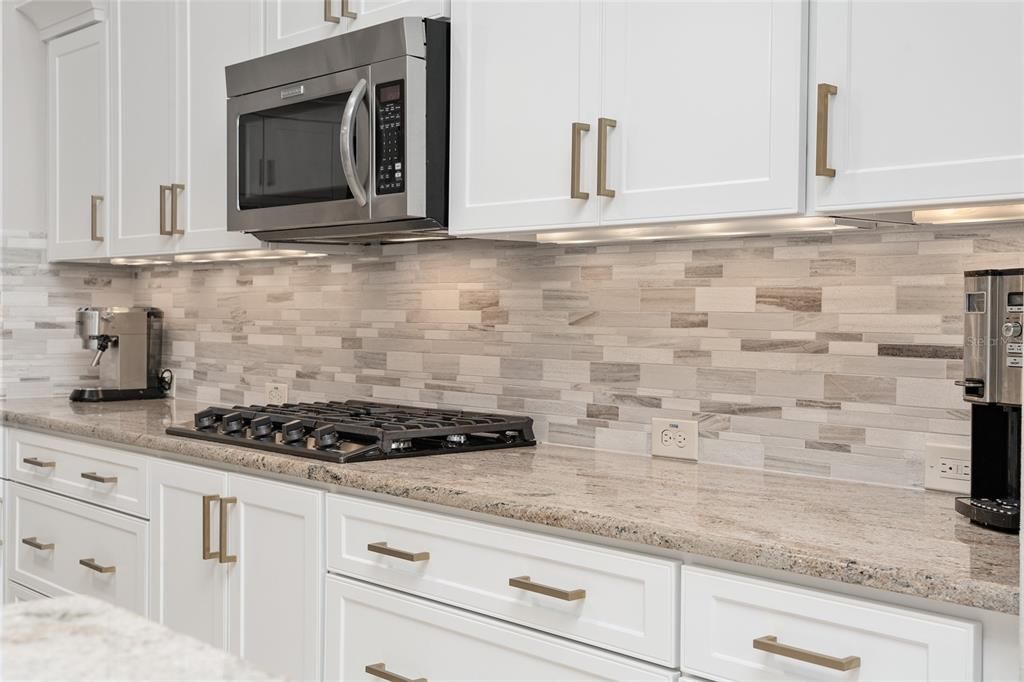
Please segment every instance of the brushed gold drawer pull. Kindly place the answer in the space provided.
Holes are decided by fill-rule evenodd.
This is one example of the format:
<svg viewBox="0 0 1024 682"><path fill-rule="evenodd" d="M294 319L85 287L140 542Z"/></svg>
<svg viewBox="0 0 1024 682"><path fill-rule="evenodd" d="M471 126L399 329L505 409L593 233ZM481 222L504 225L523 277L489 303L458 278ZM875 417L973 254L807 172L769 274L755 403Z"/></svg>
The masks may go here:
<svg viewBox="0 0 1024 682"><path fill-rule="evenodd" d="M350 6L351 0L341 0L341 16L353 19L357 18L357 13L353 10L351 10Z"/></svg>
<svg viewBox="0 0 1024 682"><path fill-rule="evenodd" d="M234 563L238 561L238 556L228 554L228 520L227 505L237 503L237 497L224 497L219 500L220 510L220 539L219 537L220 546L218 560L219 563Z"/></svg>
<svg viewBox="0 0 1024 682"><path fill-rule="evenodd" d="M80 474L81 478L100 483L118 483L118 476L103 476L93 472L84 472Z"/></svg>
<svg viewBox="0 0 1024 682"><path fill-rule="evenodd" d="M26 464L39 468L55 468L57 462L50 460L46 461L33 457L25 457L22 461Z"/></svg>
<svg viewBox="0 0 1024 682"><path fill-rule="evenodd" d="M47 543L39 542L36 536L22 538L21 543L38 550L52 550L56 547L54 543Z"/></svg>
<svg viewBox="0 0 1024 682"><path fill-rule="evenodd" d="M829 97L837 94L837 86L826 83L818 83L817 89L816 151L816 176L835 177L836 173L835 169L828 166L828 139L829 117Z"/></svg>
<svg viewBox="0 0 1024 682"><path fill-rule="evenodd" d="M386 542L378 542L376 543L371 543L367 545L367 550L371 552L411 562L417 562L429 560L430 556L429 552L410 552L389 547Z"/></svg>
<svg viewBox="0 0 1024 682"><path fill-rule="evenodd" d="M159 234L165 236L169 236L173 233L167 229L166 216L167 205L166 200L167 194L173 191L170 185L160 185L159 208Z"/></svg>
<svg viewBox="0 0 1024 682"><path fill-rule="evenodd" d="M608 145L608 130L617 126L617 120L603 117L598 119L598 140L597 195L611 198L615 198L615 190L607 187Z"/></svg>
<svg viewBox="0 0 1024 682"><path fill-rule="evenodd" d="M365 672L374 677L390 682L428 682L426 678L409 678L387 670L384 662L365 666Z"/></svg>
<svg viewBox="0 0 1024 682"><path fill-rule="evenodd" d="M211 551L211 523L210 504L220 499L219 495L204 495L202 498L202 556L203 560L214 559L219 557L219 552Z"/></svg>
<svg viewBox="0 0 1024 682"><path fill-rule="evenodd" d="M589 199L589 193L582 191L580 186L581 180L582 134L590 130L590 124L581 122L573 122L571 130L571 160L570 183L570 198L585 200Z"/></svg>
<svg viewBox="0 0 1024 682"><path fill-rule="evenodd" d="M186 190L184 184L175 183L170 185L171 205L170 229L168 234L173 235L182 235L186 232L178 227L178 208L179 192Z"/></svg>
<svg viewBox="0 0 1024 682"><path fill-rule="evenodd" d="M577 601L586 598L586 590L582 589L565 590L538 583L531 581L530 576L519 576L521 577L510 578L508 582L509 586L526 591L551 597L565 601Z"/></svg>
<svg viewBox="0 0 1024 682"><path fill-rule="evenodd" d="M842 671L847 671L859 668L861 664L860 656L850 656L839 658L779 643L777 637L773 635L767 635L753 640L754 649L835 670Z"/></svg>
<svg viewBox="0 0 1024 682"><path fill-rule="evenodd" d="M107 574L116 573L116 566L112 565L108 566L104 566L97 563L94 558L84 558L79 560L79 564L99 573Z"/></svg>
<svg viewBox="0 0 1024 682"><path fill-rule="evenodd" d="M90 227L91 225L90 237L91 241L99 242L103 242L104 238L98 234L98 204L103 201L103 195L91 195L91 220Z"/></svg>
<svg viewBox="0 0 1024 682"><path fill-rule="evenodd" d="M325 22L340 23L340 17L333 14L332 4L332 0L324 0L323 15L323 19Z"/></svg>

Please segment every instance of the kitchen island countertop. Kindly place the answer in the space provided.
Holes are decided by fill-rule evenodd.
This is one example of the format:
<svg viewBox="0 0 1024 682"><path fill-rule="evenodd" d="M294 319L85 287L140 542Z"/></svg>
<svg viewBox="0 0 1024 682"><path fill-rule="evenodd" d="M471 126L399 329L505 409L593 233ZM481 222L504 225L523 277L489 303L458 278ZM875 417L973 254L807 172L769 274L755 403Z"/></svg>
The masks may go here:
<svg viewBox="0 0 1024 682"><path fill-rule="evenodd" d="M1012 614L1018 613L1019 581L1018 537L976 527L954 512L952 495L587 449L553 445L348 464L338 464L166 435L170 424L191 422L193 413L204 406L183 399L92 404L72 403L62 398L4 400L0 405L7 426L88 438L163 455L285 477L334 490L356 489L575 532L615 541L771 569Z"/></svg>

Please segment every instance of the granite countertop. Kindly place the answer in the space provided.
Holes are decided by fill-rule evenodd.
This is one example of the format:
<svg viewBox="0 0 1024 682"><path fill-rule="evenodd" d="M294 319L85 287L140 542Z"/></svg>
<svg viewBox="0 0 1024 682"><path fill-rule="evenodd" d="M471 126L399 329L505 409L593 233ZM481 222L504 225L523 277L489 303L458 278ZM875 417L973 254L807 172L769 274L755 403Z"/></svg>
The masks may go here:
<svg viewBox="0 0 1024 682"><path fill-rule="evenodd" d="M70 596L53 599L41 599L9 605L0 610L0 680L133 680L276 680L230 654L108 603L84 596Z"/></svg>
<svg viewBox="0 0 1024 682"><path fill-rule="evenodd" d="M553 445L341 465L165 435L167 425L189 421L200 405L190 401L170 400L96 404L71 403L62 398L8 400L0 403L4 421L9 425L91 438L347 488L358 489L650 546L1013 614L1018 612L1019 566L1018 537L973 526L954 511L951 494L917 491Z"/></svg>

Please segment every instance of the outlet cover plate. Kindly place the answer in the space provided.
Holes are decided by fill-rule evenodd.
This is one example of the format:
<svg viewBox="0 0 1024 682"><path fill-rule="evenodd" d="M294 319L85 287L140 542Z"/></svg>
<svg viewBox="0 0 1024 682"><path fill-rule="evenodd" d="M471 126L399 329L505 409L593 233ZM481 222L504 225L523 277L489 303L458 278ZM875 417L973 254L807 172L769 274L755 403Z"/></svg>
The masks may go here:
<svg viewBox="0 0 1024 682"><path fill-rule="evenodd" d="M970 447L962 446L928 443L925 454L926 464L924 485L925 489L951 492L966 495L970 494L970 484L969 473L965 479L963 474L944 473L944 465L949 463L965 465L969 468L971 462Z"/></svg>
<svg viewBox="0 0 1024 682"><path fill-rule="evenodd" d="M698 457L699 431L697 420L684 420L652 418L652 455L697 461Z"/></svg>
<svg viewBox="0 0 1024 682"><path fill-rule="evenodd" d="M279 405L288 402L288 384L284 383L271 383L265 384L265 400L267 405Z"/></svg>

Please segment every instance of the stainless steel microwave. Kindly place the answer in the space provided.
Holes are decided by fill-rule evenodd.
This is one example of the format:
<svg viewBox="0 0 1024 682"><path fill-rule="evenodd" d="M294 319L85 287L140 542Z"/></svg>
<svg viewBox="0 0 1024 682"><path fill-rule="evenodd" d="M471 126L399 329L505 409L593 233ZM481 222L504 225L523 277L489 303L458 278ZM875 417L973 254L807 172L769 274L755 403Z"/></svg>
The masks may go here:
<svg viewBox="0 0 1024 682"><path fill-rule="evenodd" d="M319 244L416 239L445 236L448 203L449 31L448 21L406 17L226 67L228 174L227 201L229 230L250 232L264 241Z"/></svg>

